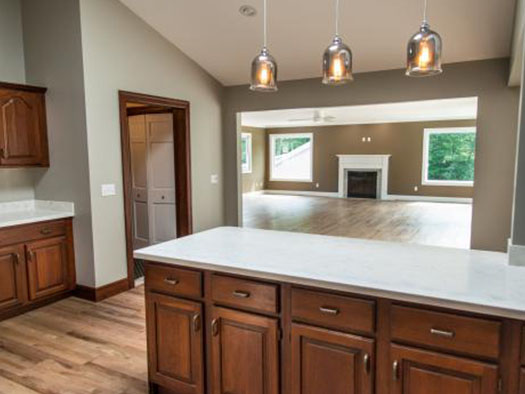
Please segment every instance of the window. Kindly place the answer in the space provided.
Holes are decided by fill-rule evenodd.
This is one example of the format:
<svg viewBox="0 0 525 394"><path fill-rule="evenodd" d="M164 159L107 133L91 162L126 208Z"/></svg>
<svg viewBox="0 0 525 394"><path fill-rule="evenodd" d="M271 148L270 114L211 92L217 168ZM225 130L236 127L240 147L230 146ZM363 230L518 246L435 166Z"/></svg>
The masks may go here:
<svg viewBox="0 0 525 394"><path fill-rule="evenodd" d="M295 134L270 134L270 180L275 181L289 181L312 182L313 148L313 135L309 133Z"/></svg>
<svg viewBox="0 0 525 394"><path fill-rule="evenodd" d="M241 163L242 173L252 173L252 135L249 133L241 133Z"/></svg>
<svg viewBox="0 0 525 394"><path fill-rule="evenodd" d="M423 174L422 185L428 185L457 186L473 186L476 132L476 128L448 128L444 129L424 129L423 157Z"/></svg>

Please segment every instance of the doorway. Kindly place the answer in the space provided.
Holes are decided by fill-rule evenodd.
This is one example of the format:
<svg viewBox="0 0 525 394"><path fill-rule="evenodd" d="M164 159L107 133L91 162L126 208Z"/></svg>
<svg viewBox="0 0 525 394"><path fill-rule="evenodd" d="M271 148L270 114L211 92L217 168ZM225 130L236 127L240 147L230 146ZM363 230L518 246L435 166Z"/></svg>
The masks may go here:
<svg viewBox="0 0 525 394"><path fill-rule="evenodd" d="M189 102L135 93L119 91L124 195L124 201L128 278L128 284L131 289L144 275L142 261L133 259L133 251L150 245L191 234L192 230L190 151Z"/></svg>

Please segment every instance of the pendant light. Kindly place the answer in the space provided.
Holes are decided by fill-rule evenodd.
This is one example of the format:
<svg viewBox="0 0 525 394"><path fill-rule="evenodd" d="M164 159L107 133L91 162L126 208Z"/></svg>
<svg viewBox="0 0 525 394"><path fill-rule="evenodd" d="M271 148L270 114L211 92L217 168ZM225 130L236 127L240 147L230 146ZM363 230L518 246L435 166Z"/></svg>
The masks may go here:
<svg viewBox="0 0 525 394"><path fill-rule="evenodd" d="M427 20L427 0L424 0L424 17L419 32L413 35L409 41L407 49L407 67L406 76L418 77L438 75L442 73L441 61L442 41L439 34L431 30Z"/></svg>
<svg viewBox="0 0 525 394"><path fill-rule="evenodd" d="M274 58L269 53L267 46L267 0L264 0L263 24L264 22L263 34L264 38L263 47L260 53L253 59L251 67L251 84L250 89L254 91L265 92L274 92L278 90L276 82L277 80L277 64Z"/></svg>
<svg viewBox="0 0 525 394"><path fill-rule="evenodd" d="M336 0L335 27L335 36L331 44L325 51L323 57L323 83L329 85L338 85L353 81L352 68L352 53L349 47L344 44L339 34L339 0Z"/></svg>

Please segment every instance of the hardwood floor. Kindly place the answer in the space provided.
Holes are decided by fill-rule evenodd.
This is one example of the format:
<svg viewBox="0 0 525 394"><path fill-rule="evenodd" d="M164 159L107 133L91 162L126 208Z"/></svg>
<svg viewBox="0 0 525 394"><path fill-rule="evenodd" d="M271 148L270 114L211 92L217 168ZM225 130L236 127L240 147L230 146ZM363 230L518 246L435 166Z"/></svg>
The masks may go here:
<svg viewBox="0 0 525 394"><path fill-rule="evenodd" d="M148 394L146 352L144 302L144 293L143 286L96 304L73 297L11 319L0 322L0 393L8 394Z"/></svg>
<svg viewBox="0 0 525 394"><path fill-rule="evenodd" d="M396 201L384 201L361 199L344 199L320 197L262 194L244 194L243 199L243 221L245 227L280 230L370 239L464 248L470 248L471 214L471 204L466 204Z"/></svg>

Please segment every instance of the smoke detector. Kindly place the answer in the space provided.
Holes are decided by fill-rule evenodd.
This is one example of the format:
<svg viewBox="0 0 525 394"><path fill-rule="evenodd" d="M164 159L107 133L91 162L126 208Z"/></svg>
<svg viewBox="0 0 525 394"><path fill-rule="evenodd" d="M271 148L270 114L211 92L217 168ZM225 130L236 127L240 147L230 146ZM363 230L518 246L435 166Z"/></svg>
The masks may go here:
<svg viewBox="0 0 525 394"><path fill-rule="evenodd" d="M256 15L257 13L257 11L253 6L249 5L242 5L239 9L240 14L247 17L252 17Z"/></svg>

